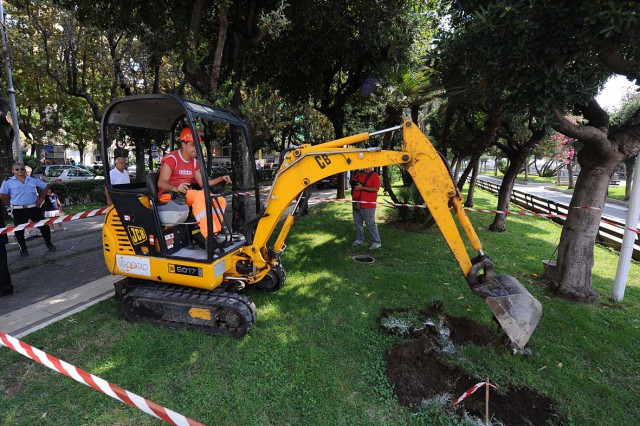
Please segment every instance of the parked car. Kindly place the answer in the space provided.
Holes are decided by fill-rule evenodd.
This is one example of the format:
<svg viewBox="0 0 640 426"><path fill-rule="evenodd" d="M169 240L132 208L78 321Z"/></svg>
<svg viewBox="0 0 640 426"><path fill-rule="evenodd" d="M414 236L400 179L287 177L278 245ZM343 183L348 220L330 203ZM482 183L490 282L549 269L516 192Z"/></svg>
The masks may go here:
<svg viewBox="0 0 640 426"><path fill-rule="evenodd" d="M316 185L318 189L335 189L339 186L338 185L340 174L336 174L329 176L322 179L318 181Z"/></svg>
<svg viewBox="0 0 640 426"><path fill-rule="evenodd" d="M45 180L45 178L52 170L57 169L62 169L74 167L69 165L57 165L44 165L38 166L32 170L31 176L38 179Z"/></svg>
<svg viewBox="0 0 640 426"><path fill-rule="evenodd" d="M279 167L279 163L275 162L265 162L264 165L263 169L270 169L277 170Z"/></svg>
<svg viewBox="0 0 640 426"><path fill-rule="evenodd" d="M103 176L97 176L93 173L83 168L79 167L71 166L66 167L61 167L51 168L44 177L45 182L60 182L84 180L103 179Z"/></svg>

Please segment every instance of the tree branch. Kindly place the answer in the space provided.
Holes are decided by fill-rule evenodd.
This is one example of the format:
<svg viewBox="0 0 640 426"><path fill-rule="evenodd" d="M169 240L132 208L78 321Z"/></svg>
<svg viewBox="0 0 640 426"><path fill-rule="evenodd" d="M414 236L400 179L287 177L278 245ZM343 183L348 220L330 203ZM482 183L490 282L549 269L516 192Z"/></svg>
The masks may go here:
<svg viewBox="0 0 640 426"><path fill-rule="evenodd" d="M588 126L580 126L572 123L564 117L564 115L557 110L555 113L556 122L552 125L553 129L567 136L578 140L583 143L591 146L604 155L606 152L609 145L609 142L607 138L607 132L602 129L590 125Z"/></svg>
<svg viewBox="0 0 640 426"><path fill-rule="evenodd" d="M628 60L622 56L618 49L618 45L609 45L599 53L599 59L605 66L615 73L626 76L630 80L632 80L640 78L640 74L638 72L639 66L634 62Z"/></svg>
<svg viewBox="0 0 640 426"><path fill-rule="evenodd" d="M579 110L581 111L583 116L589 121L589 125L600 129L606 133L609 127L609 116L606 111L602 109L598 102L593 97L589 99L588 104L579 106Z"/></svg>

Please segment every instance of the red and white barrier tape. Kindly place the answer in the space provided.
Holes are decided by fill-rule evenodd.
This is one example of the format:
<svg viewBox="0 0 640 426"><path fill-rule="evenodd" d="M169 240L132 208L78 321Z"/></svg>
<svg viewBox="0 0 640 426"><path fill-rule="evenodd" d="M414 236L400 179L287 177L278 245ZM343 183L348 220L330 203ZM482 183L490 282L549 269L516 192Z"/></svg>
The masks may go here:
<svg viewBox="0 0 640 426"><path fill-rule="evenodd" d="M0 228L0 234L3 234L46 225L54 224L82 219L99 215L105 214L108 208L100 208L102 209L97 209L74 214L72 215L66 215L55 218L44 219L37 222L33 222L19 225Z"/></svg>
<svg viewBox="0 0 640 426"><path fill-rule="evenodd" d="M2 234L47 225L82 219L98 215L105 214L107 208L102 208L70 215L67 215L56 218L44 219L36 222L0 228L0 234ZM521 212L481 209L465 208L465 211L496 214L514 215L540 217L547 218L559 218L566 219L568 215L548 213L548 214L531 212L525 211ZM358 201L362 204L375 205L380 205L390 207L399 207L428 208L424 205L419 205L402 203L384 202ZM356 200L314 197L309 199L309 201L322 202L330 202L353 203L357 202ZM608 225L627 230L640 235L640 230L625 227L621 225L602 219L600 220ZM588 206L579 206L572 208L599 211L603 210L601 208ZM239 192L232 195L252 195L249 193L243 193Z"/></svg>
<svg viewBox="0 0 640 426"><path fill-rule="evenodd" d="M513 215L528 216L548 218L559 218L566 219L568 215L548 213L550 214L527 212L529 211L518 212L481 209L465 208L465 211L498 214ZM375 205L380 205L390 207L401 207L428 208L424 205L420 205L388 202L384 202L358 201L362 204ZM311 198L310 200L331 202L355 203L355 200L330 198ZM627 230L640 235L640 230L625 227L621 225L602 219L600 220L608 225ZM588 206L571 207L574 209L579 209L601 211L601 208Z"/></svg>
<svg viewBox="0 0 640 426"><path fill-rule="evenodd" d="M0 343L24 356L44 365L57 372L65 375L79 382L122 402L123 402L148 414L174 425L195 425L205 426L201 423L193 420L133 393L123 389L113 384L65 362L0 331Z"/></svg>
<svg viewBox="0 0 640 426"><path fill-rule="evenodd" d="M491 383L484 382L480 382L469 389L461 395L458 399L451 403L452 406L454 406L462 401L467 398L476 391L483 386L487 385L494 388L494 389L498 389L498 386L495 385Z"/></svg>

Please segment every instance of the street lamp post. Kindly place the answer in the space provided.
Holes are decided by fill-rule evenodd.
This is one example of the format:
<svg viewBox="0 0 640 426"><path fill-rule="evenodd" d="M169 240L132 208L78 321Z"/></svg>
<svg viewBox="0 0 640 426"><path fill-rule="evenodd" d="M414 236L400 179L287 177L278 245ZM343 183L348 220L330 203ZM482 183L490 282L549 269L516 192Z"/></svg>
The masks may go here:
<svg viewBox="0 0 640 426"><path fill-rule="evenodd" d="M23 160L20 138L20 135L17 110L15 96L15 91L13 85L10 56L8 52L6 37L6 30L4 9L2 0L0 0L0 11L2 47L5 53L6 71L7 75L8 87L7 91L8 91L10 99L10 105L14 130L14 138L15 150L17 154L17 161L22 164Z"/></svg>

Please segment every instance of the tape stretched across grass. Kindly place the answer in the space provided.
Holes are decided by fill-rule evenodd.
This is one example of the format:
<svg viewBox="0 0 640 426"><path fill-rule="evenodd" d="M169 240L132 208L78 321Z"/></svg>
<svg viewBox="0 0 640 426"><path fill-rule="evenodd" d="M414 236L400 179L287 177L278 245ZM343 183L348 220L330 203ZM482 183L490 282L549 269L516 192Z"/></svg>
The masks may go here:
<svg viewBox="0 0 640 426"><path fill-rule="evenodd" d="M59 373L63 374L81 383L144 412L150 415L174 425L187 426L205 426L201 423L193 420L133 393L119 387L113 384L65 362L0 331L0 344L9 348L32 360L42 364Z"/></svg>

